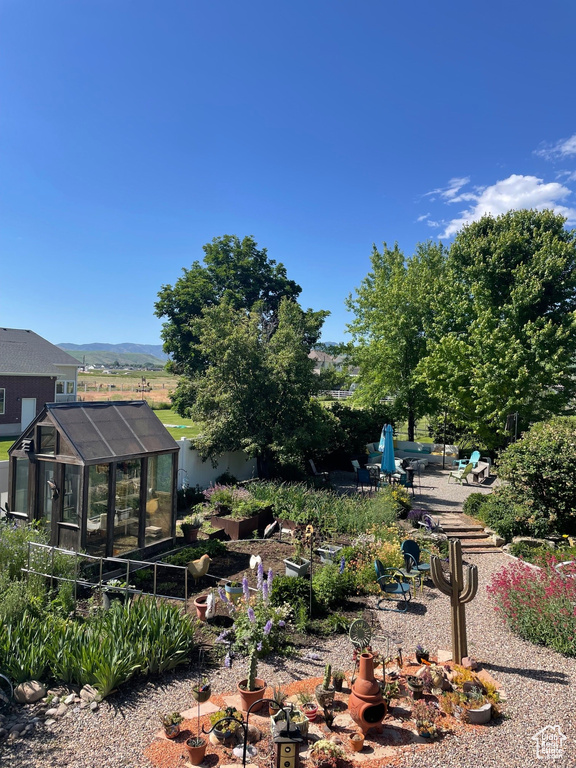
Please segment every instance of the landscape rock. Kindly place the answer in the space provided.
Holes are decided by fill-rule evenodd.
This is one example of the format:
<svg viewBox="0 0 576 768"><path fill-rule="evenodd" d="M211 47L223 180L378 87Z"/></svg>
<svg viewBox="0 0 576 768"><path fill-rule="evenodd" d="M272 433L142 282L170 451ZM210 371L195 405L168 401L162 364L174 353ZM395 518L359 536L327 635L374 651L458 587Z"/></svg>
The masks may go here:
<svg viewBox="0 0 576 768"><path fill-rule="evenodd" d="M493 542L496 547L503 547L506 542L506 540L498 534L494 533L491 537Z"/></svg>
<svg viewBox="0 0 576 768"><path fill-rule="evenodd" d="M50 718L56 716L58 711L57 707L52 707L46 711L46 716Z"/></svg>
<svg viewBox="0 0 576 768"><path fill-rule="evenodd" d="M17 686L14 692L14 697L17 702L21 704L26 704L35 702L42 698L46 695L46 690L42 683L35 681L28 681Z"/></svg>
<svg viewBox="0 0 576 768"><path fill-rule="evenodd" d="M475 670L478 666L478 663L473 659L469 657L463 657L461 662L461 666L467 669Z"/></svg>
<svg viewBox="0 0 576 768"><path fill-rule="evenodd" d="M98 704L96 701L92 701L90 704L90 708L93 712L97 710L98 710Z"/></svg>
<svg viewBox="0 0 576 768"><path fill-rule="evenodd" d="M62 703L58 706L55 717L61 717L67 713L68 712L68 708L66 704Z"/></svg>
<svg viewBox="0 0 576 768"><path fill-rule="evenodd" d="M49 726L55 724L56 720L52 718L45 721L45 725Z"/></svg>
<svg viewBox="0 0 576 768"><path fill-rule="evenodd" d="M99 694L96 689L89 685L85 685L80 691L80 698L85 701L90 702L98 698L99 698Z"/></svg>
<svg viewBox="0 0 576 768"><path fill-rule="evenodd" d="M71 705L75 700L75 694L70 694L65 698L63 703L67 705Z"/></svg>
<svg viewBox="0 0 576 768"><path fill-rule="evenodd" d="M452 651L444 650L438 650L437 657L437 664L444 664L452 660Z"/></svg>

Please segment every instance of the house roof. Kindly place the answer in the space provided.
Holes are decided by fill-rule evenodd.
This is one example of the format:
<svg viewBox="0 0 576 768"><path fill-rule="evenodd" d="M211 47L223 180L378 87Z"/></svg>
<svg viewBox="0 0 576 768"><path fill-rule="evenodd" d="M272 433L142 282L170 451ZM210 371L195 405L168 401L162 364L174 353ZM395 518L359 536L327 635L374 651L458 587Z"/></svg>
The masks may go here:
<svg viewBox="0 0 576 768"><path fill-rule="evenodd" d="M92 402L52 403L46 405L46 412L62 431L78 456L86 462L97 460L110 460L152 453L159 453L178 450L178 445L145 401L132 401L130 402Z"/></svg>
<svg viewBox="0 0 576 768"><path fill-rule="evenodd" d="M54 366L67 365L78 367L80 364L75 358L32 331L19 329L0 328L0 374L54 376L59 372Z"/></svg>

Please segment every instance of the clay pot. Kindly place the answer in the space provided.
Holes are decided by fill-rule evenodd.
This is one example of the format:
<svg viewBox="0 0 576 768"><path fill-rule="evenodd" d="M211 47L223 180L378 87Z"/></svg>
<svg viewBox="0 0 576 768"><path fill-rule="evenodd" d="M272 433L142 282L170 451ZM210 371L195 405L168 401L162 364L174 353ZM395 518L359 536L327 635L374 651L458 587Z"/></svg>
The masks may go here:
<svg viewBox="0 0 576 768"><path fill-rule="evenodd" d="M185 544L191 544L197 541L198 534L199 528L197 527L192 527L186 526L186 528L182 530Z"/></svg>
<svg viewBox="0 0 576 768"><path fill-rule="evenodd" d="M165 726L164 729L165 736L169 739L174 739L179 735L180 731L180 724L172 724L174 725Z"/></svg>
<svg viewBox="0 0 576 768"><path fill-rule="evenodd" d="M202 743L198 746L191 746L188 741L196 741L196 739L189 739L186 743L186 747L188 751L189 755L190 761L193 765L199 765L203 762L205 755L207 745L205 739L199 739Z"/></svg>
<svg viewBox="0 0 576 768"><path fill-rule="evenodd" d="M194 601L194 605L197 612L197 616L200 621L204 622L206 621L207 601L207 597L209 596L204 594L197 597Z"/></svg>
<svg viewBox="0 0 576 768"><path fill-rule="evenodd" d="M363 749L364 741L364 734L359 732L350 734L350 744L353 751L358 752Z"/></svg>
<svg viewBox="0 0 576 768"><path fill-rule="evenodd" d="M374 675L374 658L372 654L366 652L359 655L359 671L358 676L352 687L352 692L348 702L349 714L364 734L372 727L380 728L387 711L387 706L382 694L380 686Z"/></svg>
<svg viewBox="0 0 576 768"><path fill-rule="evenodd" d="M423 689L424 685L422 680L420 678L413 676L408 676L406 679L407 685L409 689L412 693L413 699L418 699L422 697Z"/></svg>
<svg viewBox="0 0 576 768"><path fill-rule="evenodd" d="M266 682L259 678L255 678L256 689L252 691L246 690L247 683L247 679L241 680L237 686L241 701L241 706L243 711L248 711L253 703L259 699L263 698L266 687ZM253 708L250 712L256 712L262 707L262 703Z"/></svg>

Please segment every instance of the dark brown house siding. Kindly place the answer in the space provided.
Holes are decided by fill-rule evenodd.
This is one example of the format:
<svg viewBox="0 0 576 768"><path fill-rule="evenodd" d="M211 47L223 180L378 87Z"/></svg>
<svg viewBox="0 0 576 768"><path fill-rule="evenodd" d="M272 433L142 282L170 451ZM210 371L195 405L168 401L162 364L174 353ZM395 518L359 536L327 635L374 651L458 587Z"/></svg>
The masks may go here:
<svg viewBox="0 0 576 768"><path fill-rule="evenodd" d="M5 390L5 413L0 415L0 425L20 424L21 418L21 404L22 398L36 398L36 415L38 415L47 402L55 402L55 385L56 377L12 376L0 375L0 388Z"/></svg>

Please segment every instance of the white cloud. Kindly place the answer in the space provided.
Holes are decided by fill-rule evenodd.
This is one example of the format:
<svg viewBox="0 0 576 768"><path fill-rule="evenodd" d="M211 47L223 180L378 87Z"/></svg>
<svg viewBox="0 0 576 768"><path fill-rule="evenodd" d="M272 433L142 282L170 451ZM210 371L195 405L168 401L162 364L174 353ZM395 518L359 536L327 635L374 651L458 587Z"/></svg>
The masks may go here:
<svg viewBox="0 0 576 768"><path fill-rule="evenodd" d="M444 200L450 201L455 198L461 188L470 182L470 177L462 177L460 178L454 178L450 179L447 186L443 188L438 188L424 194L424 197L435 195L440 195Z"/></svg>
<svg viewBox="0 0 576 768"><path fill-rule="evenodd" d="M576 133L569 138L560 140L554 144L535 151L535 154L549 160L559 158L576 157Z"/></svg>
<svg viewBox="0 0 576 768"><path fill-rule="evenodd" d="M569 188L557 182L545 183L537 177L513 174L509 177L474 193L462 193L455 201L470 201L474 204L448 223L445 230L439 237L448 238L458 232L463 226L479 219L487 213L496 216L511 210L530 208L539 210L551 209L567 218L570 224L576 223L576 209L560 204L573 193Z"/></svg>
<svg viewBox="0 0 576 768"><path fill-rule="evenodd" d="M416 221L419 222L421 222L427 219L430 214L429 212L418 217Z"/></svg>
<svg viewBox="0 0 576 768"><path fill-rule="evenodd" d="M429 227L436 228L440 226L440 223L436 221L428 220L427 223Z"/></svg>

